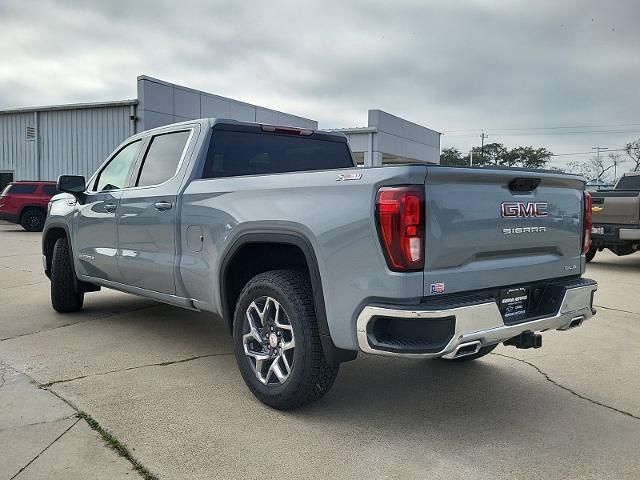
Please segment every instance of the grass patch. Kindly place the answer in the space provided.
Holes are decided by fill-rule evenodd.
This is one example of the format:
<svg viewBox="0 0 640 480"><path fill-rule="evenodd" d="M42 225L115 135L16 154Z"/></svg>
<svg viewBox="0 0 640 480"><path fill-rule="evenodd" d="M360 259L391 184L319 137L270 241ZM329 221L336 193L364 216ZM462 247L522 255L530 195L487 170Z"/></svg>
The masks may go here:
<svg viewBox="0 0 640 480"><path fill-rule="evenodd" d="M101 427L98 422L89 415L83 412L79 412L78 416L84 419L87 423L94 431L98 432L107 446L129 461L132 465L134 470L142 476L144 480L158 480L158 477L150 472L132 456L127 447L112 435L112 434Z"/></svg>

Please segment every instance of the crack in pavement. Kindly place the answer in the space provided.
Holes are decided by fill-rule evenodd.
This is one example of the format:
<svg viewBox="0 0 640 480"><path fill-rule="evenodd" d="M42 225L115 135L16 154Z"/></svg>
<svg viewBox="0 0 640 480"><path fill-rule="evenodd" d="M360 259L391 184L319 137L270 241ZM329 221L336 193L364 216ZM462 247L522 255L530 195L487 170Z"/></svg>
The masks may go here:
<svg viewBox="0 0 640 480"><path fill-rule="evenodd" d="M113 312L109 314L101 316L78 321L55 327L42 329L34 332L30 332L16 335L10 337L0 338L0 343L5 341L36 334L41 333L47 332L64 328L79 324L110 318L125 314L141 311L146 309L160 306L160 304L155 304L130 310L123 311L119 312Z"/></svg>
<svg viewBox="0 0 640 480"><path fill-rule="evenodd" d="M17 477L36 460L49 448L54 444L61 438L82 419L80 418L76 418L78 419L74 422L49 444L32 459L14 475L8 480L12 480Z"/></svg>
<svg viewBox="0 0 640 480"><path fill-rule="evenodd" d="M78 420L74 423L50 444L44 449L33 459L12 477L8 480L13 480L42 454L80 421L84 419L92 430L96 431L96 429L91 425L87 419L88 415L79 408L72 402L56 392L46 388L26 373L17 371L28 378L35 385L39 388L41 388L52 394L76 412L75 414L70 417L77 416ZM117 451L118 455L122 456L131 464L133 469L145 478L155 479L155 476L148 474L148 470L137 461L128 451L125 446L126 455L121 452L123 451ZM109 446L106 442L102 433L103 432L98 432L105 442L105 446L109 448ZM142 475L145 471L148 475Z"/></svg>
<svg viewBox="0 0 640 480"><path fill-rule="evenodd" d="M31 270L22 269L11 267L6 265L2 265L2 267L6 269L15 270L28 273L35 273Z"/></svg>
<svg viewBox="0 0 640 480"><path fill-rule="evenodd" d="M526 360L499 353L493 352L490 354L511 359L525 364L533 368L544 377L547 381L560 388L581 399L598 406L603 407L618 413L635 419L640 421L640 416L634 415L634 414L617 408L598 401L585 396L551 378L549 375L534 364Z"/></svg>
<svg viewBox="0 0 640 480"><path fill-rule="evenodd" d="M0 288L0 290L6 290L18 288L31 286L41 284L45 282L45 280L42 280L42 281L31 283L19 285L16 285L8 287L4 287Z"/></svg>
<svg viewBox="0 0 640 480"><path fill-rule="evenodd" d="M22 428L34 426L57 422L67 420L76 417L77 415L76 413L72 414L72 415L60 418L31 423L26 424L22 424L10 427L0 428L0 432L11 430L22 429Z"/></svg>
<svg viewBox="0 0 640 480"><path fill-rule="evenodd" d="M102 372L84 375L67 379L57 380L42 384L38 384L38 388L47 389L53 385L89 378L97 376L101 376L144 368L159 366L161 367L166 366L183 363L204 358L219 356L233 355L233 352L225 352L223 353L214 353L202 355L171 361L167 361L149 364L140 365Z"/></svg>
<svg viewBox="0 0 640 480"><path fill-rule="evenodd" d="M639 315L637 314L639 313L626 310L609 307L600 305L596 305L594 304L595 307L600 308L607 310L615 311L623 313L633 314L634 315Z"/></svg>

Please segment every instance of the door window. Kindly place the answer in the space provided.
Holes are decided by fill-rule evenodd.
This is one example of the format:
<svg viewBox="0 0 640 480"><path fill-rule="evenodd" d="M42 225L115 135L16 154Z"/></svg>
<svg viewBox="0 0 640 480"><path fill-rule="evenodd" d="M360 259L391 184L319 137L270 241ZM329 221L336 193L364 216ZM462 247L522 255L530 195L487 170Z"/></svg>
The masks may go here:
<svg viewBox="0 0 640 480"><path fill-rule="evenodd" d="M100 173L96 182L94 191L103 191L119 189L126 187L131 167L137 156L141 146L141 141L139 140L128 145L117 153Z"/></svg>
<svg viewBox="0 0 640 480"><path fill-rule="evenodd" d="M176 172L186 144L191 131L183 131L154 136L148 149L139 174L138 180L136 185L141 186L148 186L161 184L174 176Z"/></svg>

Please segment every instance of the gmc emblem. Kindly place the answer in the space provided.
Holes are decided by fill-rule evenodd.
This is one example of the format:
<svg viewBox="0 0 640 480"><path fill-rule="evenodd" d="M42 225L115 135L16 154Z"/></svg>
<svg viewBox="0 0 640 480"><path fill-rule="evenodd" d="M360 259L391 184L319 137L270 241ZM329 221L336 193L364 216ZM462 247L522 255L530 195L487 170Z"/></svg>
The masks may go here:
<svg viewBox="0 0 640 480"><path fill-rule="evenodd" d="M501 216L504 218L519 218L540 217L544 217L548 216L548 202L503 202L501 205Z"/></svg>

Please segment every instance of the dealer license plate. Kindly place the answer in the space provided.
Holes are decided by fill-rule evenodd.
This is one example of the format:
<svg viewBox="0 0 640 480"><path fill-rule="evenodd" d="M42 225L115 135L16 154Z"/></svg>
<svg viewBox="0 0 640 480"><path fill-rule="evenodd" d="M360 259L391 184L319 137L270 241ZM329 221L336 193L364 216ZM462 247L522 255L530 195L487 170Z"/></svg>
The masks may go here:
<svg viewBox="0 0 640 480"><path fill-rule="evenodd" d="M529 288L520 287L516 288L505 289L501 291L499 301L500 310L505 320L514 320L525 316L527 310L529 295Z"/></svg>

